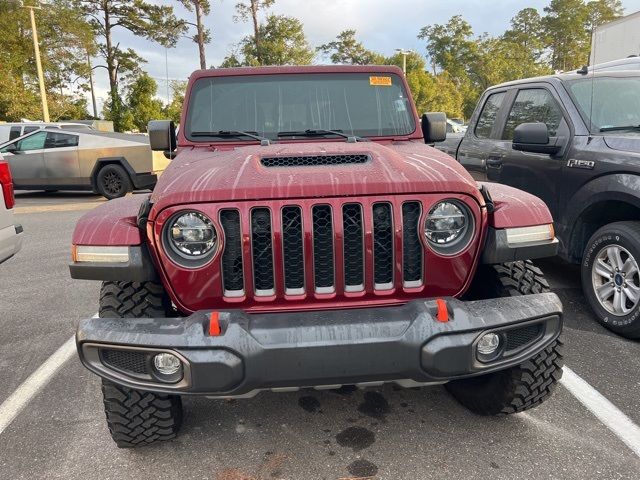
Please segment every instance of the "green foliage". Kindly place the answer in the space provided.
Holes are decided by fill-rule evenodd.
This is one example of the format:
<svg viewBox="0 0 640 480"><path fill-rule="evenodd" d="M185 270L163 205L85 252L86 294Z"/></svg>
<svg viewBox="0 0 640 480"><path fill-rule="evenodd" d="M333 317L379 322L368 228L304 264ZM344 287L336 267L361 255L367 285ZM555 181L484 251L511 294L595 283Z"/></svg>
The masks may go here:
<svg viewBox="0 0 640 480"><path fill-rule="evenodd" d="M356 40L356 30L351 29L343 31L337 36L336 40L319 46L316 50L330 56L331 62L337 64L367 65L368 64L380 64L384 62L384 57L376 52L366 49L362 43Z"/></svg>
<svg viewBox="0 0 640 480"><path fill-rule="evenodd" d="M180 36L184 34L188 28L184 21L175 17L172 6L160 5L142 0L72 0L76 8L88 21L98 42L98 53L104 59L109 78L110 90L110 99L105 104L104 114L112 120L116 131L130 130L132 120L129 116L125 117L127 110L122 101L119 81L123 79L129 81L140 76L140 65L146 61L130 48L124 49L113 42L113 30L117 28L126 30L137 36L145 38L168 48L174 46Z"/></svg>
<svg viewBox="0 0 640 480"><path fill-rule="evenodd" d="M155 98L157 91L157 82L145 72L141 75L128 87L127 106L132 115L134 127L141 132L146 132L149 121L163 117L163 105L161 101Z"/></svg>
<svg viewBox="0 0 640 480"><path fill-rule="evenodd" d="M315 55L313 49L309 46L304 33L302 24L298 19L280 15L268 15L265 23L259 25L258 30L261 42L257 43L255 35L246 36L237 47L237 52L226 57L221 66L227 67L232 66L288 65L307 65L311 63Z"/></svg>
<svg viewBox="0 0 640 480"><path fill-rule="evenodd" d="M169 119L174 121L177 126L180 122L180 118L185 96L186 89L187 85L187 81L174 81L170 83L171 93L171 101L165 108L163 114L163 118Z"/></svg>
<svg viewBox="0 0 640 480"><path fill-rule="evenodd" d="M75 118L87 116L86 110L81 112L80 95L83 91L88 70L86 63L86 51L94 48L91 28L66 0L56 0L45 4L41 10L35 10L44 77L50 111L50 120L56 120L73 112L79 115ZM41 119L42 115L29 12L17 2L0 1L0 95L0 120L18 121L22 118Z"/></svg>
<svg viewBox="0 0 640 480"><path fill-rule="evenodd" d="M459 15L452 17L446 24L425 26L417 37L426 40L426 53L435 70L446 72L463 97L462 106L463 114L467 119L474 109L477 99L484 89L496 84L517 79L549 74L556 70L572 70L588 63L592 30L597 26L619 17L622 13L621 0L551 0L542 17L535 8L524 8L513 17L510 28L501 36L496 38L485 35L476 38L470 25Z"/></svg>

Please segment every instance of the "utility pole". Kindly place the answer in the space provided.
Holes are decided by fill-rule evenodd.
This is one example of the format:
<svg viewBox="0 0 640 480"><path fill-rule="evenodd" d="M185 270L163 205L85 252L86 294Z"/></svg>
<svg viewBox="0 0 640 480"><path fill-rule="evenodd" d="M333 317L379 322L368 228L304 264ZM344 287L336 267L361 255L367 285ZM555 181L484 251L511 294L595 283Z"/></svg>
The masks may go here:
<svg viewBox="0 0 640 480"><path fill-rule="evenodd" d="M35 18L34 9L41 9L41 6L30 6L24 5L24 8L28 8L30 12L31 25L32 29L32 34L34 46L36 63L42 106L43 118L44 122L49 122L49 113L46 95L42 66L41 62L37 32Z"/></svg>
<svg viewBox="0 0 640 480"><path fill-rule="evenodd" d="M403 72L405 75L406 77L406 58L408 54L413 53L413 51L411 50L406 50L399 48L395 50L397 52L403 56Z"/></svg>
<svg viewBox="0 0 640 480"><path fill-rule="evenodd" d="M87 59L89 75L90 89L92 101L93 113L94 119L98 119L96 99L95 95L94 86L93 75L93 71L91 63L91 59L88 50L87 52Z"/></svg>

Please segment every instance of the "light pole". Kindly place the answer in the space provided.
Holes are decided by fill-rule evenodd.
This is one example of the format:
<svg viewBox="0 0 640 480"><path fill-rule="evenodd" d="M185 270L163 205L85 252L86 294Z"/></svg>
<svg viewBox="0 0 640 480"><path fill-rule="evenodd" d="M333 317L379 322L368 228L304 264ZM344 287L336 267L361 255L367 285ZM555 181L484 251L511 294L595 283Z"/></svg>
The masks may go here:
<svg viewBox="0 0 640 480"><path fill-rule="evenodd" d="M42 66L41 62L37 32L34 11L34 9L41 9L41 6L33 6L23 5L25 9L28 8L30 12L30 16L35 54L36 65L37 69L42 106L43 118L44 122L49 122L49 113L46 95Z"/></svg>
<svg viewBox="0 0 640 480"><path fill-rule="evenodd" d="M413 51L411 50L405 50L403 49L399 48L395 50L397 52L403 56L403 72L406 76L406 58L408 54L413 53Z"/></svg>

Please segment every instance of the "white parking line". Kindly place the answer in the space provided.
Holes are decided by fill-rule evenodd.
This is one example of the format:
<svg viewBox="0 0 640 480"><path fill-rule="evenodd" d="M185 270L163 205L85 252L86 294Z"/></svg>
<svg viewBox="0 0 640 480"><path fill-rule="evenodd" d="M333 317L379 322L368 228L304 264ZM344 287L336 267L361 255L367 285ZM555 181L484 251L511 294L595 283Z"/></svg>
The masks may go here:
<svg viewBox="0 0 640 480"><path fill-rule="evenodd" d="M62 366L76 351L75 344L75 338L73 335L15 390L0 406L0 435L5 430L23 409L35 396L51 379Z"/></svg>
<svg viewBox="0 0 640 480"><path fill-rule="evenodd" d="M577 399L621 440L640 458L640 428L627 416L594 388L578 375L569 368L565 366L561 383Z"/></svg>

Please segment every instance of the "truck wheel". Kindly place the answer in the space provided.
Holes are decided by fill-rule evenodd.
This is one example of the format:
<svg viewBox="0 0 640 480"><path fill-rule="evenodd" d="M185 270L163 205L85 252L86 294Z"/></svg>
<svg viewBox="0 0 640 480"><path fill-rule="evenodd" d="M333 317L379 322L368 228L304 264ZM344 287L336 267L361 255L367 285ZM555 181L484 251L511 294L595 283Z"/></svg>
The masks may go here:
<svg viewBox="0 0 640 480"><path fill-rule="evenodd" d="M520 412L537 406L550 397L562 375L563 358L562 353L563 341L558 338L535 356L520 365L489 374L449 382L445 386L458 402L473 412L480 415L502 415ZM535 267L531 261L519 261L493 266L480 266L471 290L472 296L477 299L531 294L549 291L548 284L539 268Z"/></svg>
<svg viewBox="0 0 640 480"><path fill-rule="evenodd" d="M168 440L175 437L181 425L182 419L182 405L180 396L148 392L121 386L103 379L102 388L107 423L112 437L119 448L129 448L146 445L159 441ZM104 318L163 317L175 315L169 298L161 284L150 282L103 282L100 295L99 316Z"/></svg>
<svg viewBox="0 0 640 480"><path fill-rule="evenodd" d="M182 421L182 404L179 396L140 391L117 385L107 380L102 380L102 388L104 405L108 427L112 437L119 448L131 448L150 444L175 438Z"/></svg>
<svg viewBox="0 0 640 480"><path fill-rule="evenodd" d="M115 164L108 164L100 169L96 177L96 183L98 191L101 195L110 200L124 196L133 189L132 183L127 173L122 166Z"/></svg>
<svg viewBox="0 0 640 480"><path fill-rule="evenodd" d="M582 259L581 272L583 291L598 321L605 327L618 334L628 338L640 338L640 222L617 222L601 227L589 240Z"/></svg>

